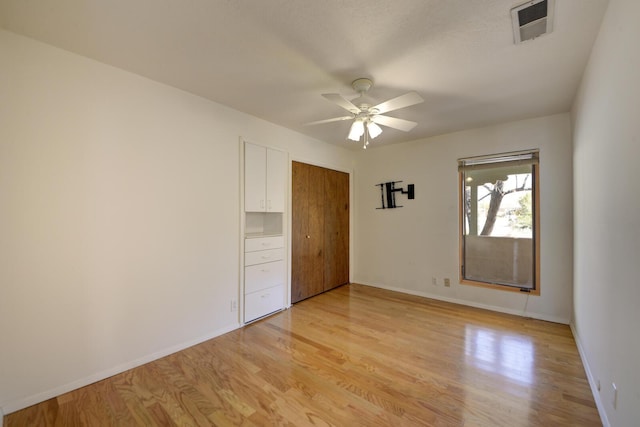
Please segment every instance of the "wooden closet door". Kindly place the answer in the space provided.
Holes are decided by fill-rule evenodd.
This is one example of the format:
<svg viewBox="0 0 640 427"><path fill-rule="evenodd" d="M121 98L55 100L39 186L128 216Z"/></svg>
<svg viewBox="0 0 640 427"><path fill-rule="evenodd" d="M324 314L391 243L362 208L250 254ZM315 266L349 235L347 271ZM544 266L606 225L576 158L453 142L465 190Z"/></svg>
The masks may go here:
<svg viewBox="0 0 640 427"><path fill-rule="evenodd" d="M324 279L324 291L329 290L349 282L349 175L346 173L325 169L324 214L324 252L325 256Z"/></svg>
<svg viewBox="0 0 640 427"><path fill-rule="evenodd" d="M292 246L291 299L294 303L323 292L324 288L324 252L324 212L323 208L324 192L324 172L322 168L298 162L292 162Z"/></svg>

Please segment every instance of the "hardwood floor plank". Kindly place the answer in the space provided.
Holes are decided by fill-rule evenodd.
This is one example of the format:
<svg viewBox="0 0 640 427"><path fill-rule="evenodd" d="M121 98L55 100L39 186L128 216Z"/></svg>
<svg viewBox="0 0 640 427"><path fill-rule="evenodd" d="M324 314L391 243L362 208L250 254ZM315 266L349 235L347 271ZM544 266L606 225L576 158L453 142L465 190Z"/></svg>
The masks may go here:
<svg viewBox="0 0 640 427"><path fill-rule="evenodd" d="M164 409L160 403L155 403L150 405L147 409L154 421L154 425L171 426L178 426L173 420L167 413Z"/></svg>
<svg viewBox="0 0 640 427"><path fill-rule="evenodd" d="M287 310L186 350L6 416L5 426L134 425L313 426L597 426L602 425L569 327L562 325L492 312L359 285L347 285L306 300Z"/></svg>
<svg viewBox="0 0 640 427"><path fill-rule="evenodd" d="M10 427L33 426L53 426L57 417L59 409L58 403L56 399L51 399L36 405L34 405L4 417L4 427Z"/></svg>
<svg viewBox="0 0 640 427"><path fill-rule="evenodd" d="M102 381L97 383L92 386L98 389L103 403L105 406L108 413L106 424L115 426L122 425L136 425L136 424L121 394L117 392L114 384L118 376L112 377L113 381Z"/></svg>

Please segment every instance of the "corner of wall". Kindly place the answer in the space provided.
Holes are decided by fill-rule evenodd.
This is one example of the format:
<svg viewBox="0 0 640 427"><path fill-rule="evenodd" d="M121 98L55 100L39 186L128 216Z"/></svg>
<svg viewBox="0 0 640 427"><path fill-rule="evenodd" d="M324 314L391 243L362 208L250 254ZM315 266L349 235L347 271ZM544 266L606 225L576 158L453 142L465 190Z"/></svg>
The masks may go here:
<svg viewBox="0 0 640 427"><path fill-rule="evenodd" d="M594 377L592 372L585 352L574 324L573 319L569 325L577 347L591 390L600 417L604 427L608 427L610 426L601 396L597 388L597 382Z"/></svg>

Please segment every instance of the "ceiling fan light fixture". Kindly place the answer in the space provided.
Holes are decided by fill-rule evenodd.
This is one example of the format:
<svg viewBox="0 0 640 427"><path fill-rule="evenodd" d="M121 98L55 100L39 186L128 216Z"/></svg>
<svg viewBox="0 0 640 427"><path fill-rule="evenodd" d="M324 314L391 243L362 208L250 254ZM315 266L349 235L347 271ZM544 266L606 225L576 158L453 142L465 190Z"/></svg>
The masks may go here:
<svg viewBox="0 0 640 427"><path fill-rule="evenodd" d="M374 122L371 121L367 123L367 129L370 137L373 139L380 135L382 132L382 128L379 126Z"/></svg>
<svg viewBox="0 0 640 427"><path fill-rule="evenodd" d="M355 120L352 125L349 132L348 139L355 141L359 141L365 130L364 128L364 124L362 120Z"/></svg>

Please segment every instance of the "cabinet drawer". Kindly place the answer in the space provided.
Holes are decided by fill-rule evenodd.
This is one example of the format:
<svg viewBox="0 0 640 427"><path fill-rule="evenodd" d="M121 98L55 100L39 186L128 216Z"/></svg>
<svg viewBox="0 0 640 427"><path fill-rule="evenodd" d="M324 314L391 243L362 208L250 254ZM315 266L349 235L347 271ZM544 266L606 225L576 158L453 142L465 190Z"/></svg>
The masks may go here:
<svg viewBox="0 0 640 427"><path fill-rule="evenodd" d="M284 285L286 278L285 266L284 261L277 261L268 263L249 266L245 267L245 294L246 294L278 285Z"/></svg>
<svg viewBox="0 0 640 427"><path fill-rule="evenodd" d="M248 294L245 297L245 322L248 322L284 308L284 284Z"/></svg>
<svg viewBox="0 0 640 427"><path fill-rule="evenodd" d="M245 254L245 266L247 266L282 260L284 259L284 248L278 248L276 249L264 250L260 251L250 252Z"/></svg>
<svg viewBox="0 0 640 427"><path fill-rule="evenodd" d="M280 248L284 247L284 236L273 236L271 237L264 237L245 239L245 252L251 252L269 249Z"/></svg>

